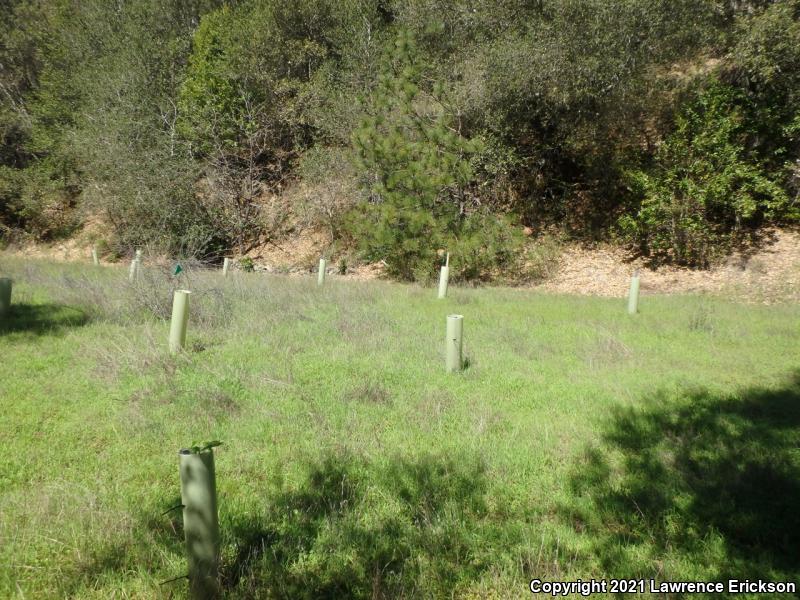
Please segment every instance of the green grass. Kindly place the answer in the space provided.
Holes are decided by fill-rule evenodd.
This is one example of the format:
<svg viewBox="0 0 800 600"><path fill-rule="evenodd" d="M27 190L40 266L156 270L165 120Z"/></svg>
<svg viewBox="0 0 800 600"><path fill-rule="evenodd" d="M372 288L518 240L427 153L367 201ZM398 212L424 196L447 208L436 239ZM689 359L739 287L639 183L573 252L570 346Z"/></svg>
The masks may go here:
<svg viewBox="0 0 800 600"><path fill-rule="evenodd" d="M0 326L0 598L165 598L185 595L186 580L161 583L186 574L179 511L164 512L179 503L178 450L195 442L222 439L216 455L223 547L223 584L231 598L527 597L530 578L651 577L661 580L800 579L800 510L800 354L797 305L749 306L709 297L642 297L639 316L629 317L624 300L543 295L514 289L452 289L447 301L437 301L435 290L394 284L329 281L319 290L314 280L240 273L224 281L218 274L189 270L182 285L193 290L187 353L173 358L166 351L172 281L165 273L149 268L138 286L128 284L126 270L0 259L0 272L15 277L13 312ZM466 372L444 374L444 317L453 311L465 315Z"/></svg>

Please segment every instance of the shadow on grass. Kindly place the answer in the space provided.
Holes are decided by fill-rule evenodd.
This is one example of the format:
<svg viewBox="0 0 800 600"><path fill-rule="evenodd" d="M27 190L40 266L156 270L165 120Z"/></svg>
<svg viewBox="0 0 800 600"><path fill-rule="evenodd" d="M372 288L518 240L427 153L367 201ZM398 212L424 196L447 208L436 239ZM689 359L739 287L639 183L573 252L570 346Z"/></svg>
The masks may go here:
<svg viewBox="0 0 800 600"><path fill-rule="evenodd" d="M89 320L88 315L78 308L55 304L12 304L8 313L0 319L0 336L18 333L38 336L47 335L59 335L66 329L85 325Z"/></svg>
<svg viewBox="0 0 800 600"><path fill-rule="evenodd" d="M678 397L656 397L643 409L621 410L612 416L602 444L589 452L571 480L574 502L562 511L579 532L590 537L594 563L599 561L608 577L652 577L659 579L700 577L723 581L729 578L797 579L800 572L800 511L797 504L800 494L800 379L797 373L780 389L749 389L733 396L720 396L699 389Z"/></svg>
<svg viewBox="0 0 800 600"><path fill-rule="evenodd" d="M491 529L489 512L484 500L487 488L483 464L474 458L427 456L410 460L399 458L375 464L350 454L331 454L308 466L306 478L299 486L265 495L260 515L222 515L223 553L221 578L226 598L389 598L451 594L454 586L477 579L491 564L480 549L493 541L493 534L480 535L480 530ZM156 525L150 520L151 531L167 553L183 556L182 532L178 523ZM505 541L495 540L500 549ZM179 510L170 516L179 518Z"/></svg>

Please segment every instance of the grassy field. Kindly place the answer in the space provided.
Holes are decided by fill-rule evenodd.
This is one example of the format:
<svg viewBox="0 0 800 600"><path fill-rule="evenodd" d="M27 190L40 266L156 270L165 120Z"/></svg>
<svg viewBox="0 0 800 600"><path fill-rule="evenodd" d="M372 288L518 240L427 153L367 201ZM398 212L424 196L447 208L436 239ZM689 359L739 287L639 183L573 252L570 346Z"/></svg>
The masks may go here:
<svg viewBox="0 0 800 600"><path fill-rule="evenodd" d="M163 270L146 269L139 285L128 284L126 269L28 262L0 256L0 273L15 278L13 311L0 329L0 598L180 598L186 591L186 574L179 510L164 512L179 503L178 450L195 442L222 439L216 455L223 547L223 583L230 598L525 598L531 578L647 577L662 580L800 579L800 353L797 305L751 306L709 297L643 296L637 317L626 315L624 300L554 296L513 289L452 289L447 301L437 301L435 290L380 282L358 283L329 278L322 290L308 279L238 273L231 277L188 269L180 286L193 290L187 352L172 358L166 349L172 280ZM463 313L468 370L450 376L444 372L445 315Z"/></svg>

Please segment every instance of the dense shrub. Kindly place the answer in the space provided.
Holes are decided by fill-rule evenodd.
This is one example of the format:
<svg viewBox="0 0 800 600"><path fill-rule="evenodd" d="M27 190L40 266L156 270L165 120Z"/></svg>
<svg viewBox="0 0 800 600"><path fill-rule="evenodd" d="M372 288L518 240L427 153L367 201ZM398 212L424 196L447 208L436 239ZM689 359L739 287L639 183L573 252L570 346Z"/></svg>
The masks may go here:
<svg viewBox="0 0 800 600"><path fill-rule="evenodd" d="M767 219L786 215L791 209L785 190L762 168L758 157L747 149L748 124L745 120L741 106L747 100L734 90L721 84L714 84L700 94L677 118L675 132L667 138L656 153L654 166L649 170L630 173L632 187L643 199L637 211L622 218L621 225L626 234L638 242L645 253L674 259L677 263L703 266L747 232Z"/></svg>

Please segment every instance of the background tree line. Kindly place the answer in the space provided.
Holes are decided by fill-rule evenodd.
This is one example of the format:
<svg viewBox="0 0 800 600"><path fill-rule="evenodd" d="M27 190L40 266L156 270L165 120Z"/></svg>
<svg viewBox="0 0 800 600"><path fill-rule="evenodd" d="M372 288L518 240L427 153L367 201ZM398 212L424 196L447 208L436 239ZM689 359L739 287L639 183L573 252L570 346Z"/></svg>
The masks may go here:
<svg viewBox="0 0 800 600"><path fill-rule="evenodd" d="M525 225L537 233L554 228L571 237L615 239L656 260L703 267L768 224L796 221L800 215L800 0L294 0L117 0L0 0L0 230L6 239L21 233L44 240L69 235L88 219L98 217L110 225L111 250L146 244L167 252L213 257L227 251L244 252L281 233L289 212L301 212L329 230L335 243L371 260L384 260L391 275L405 279L423 279L435 269L437 248L446 247L461 257L455 275L476 280L519 267ZM313 191L301 207L267 202L302 184Z"/></svg>

